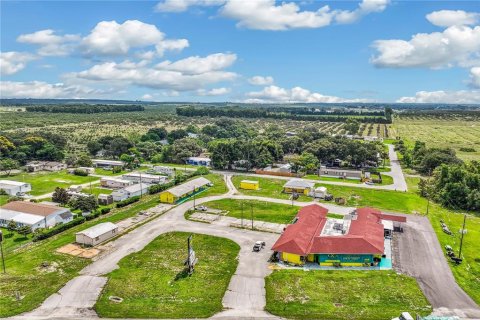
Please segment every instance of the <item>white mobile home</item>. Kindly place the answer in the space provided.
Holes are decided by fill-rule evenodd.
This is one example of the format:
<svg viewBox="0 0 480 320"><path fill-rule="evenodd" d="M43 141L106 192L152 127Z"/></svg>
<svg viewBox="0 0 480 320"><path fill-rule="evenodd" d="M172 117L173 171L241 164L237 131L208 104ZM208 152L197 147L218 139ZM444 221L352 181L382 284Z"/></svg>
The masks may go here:
<svg viewBox="0 0 480 320"><path fill-rule="evenodd" d="M106 222L98 224L80 232L76 233L76 243L83 244L89 246L94 246L111 238L118 234L118 226L110 222Z"/></svg>
<svg viewBox="0 0 480 320"><path fill-rule="evenodd" d="M107 160L99 159L94 159L92 160L94 167L103 168L124 167L125 163L122 161Z"/></svg>
<svg viewBox="0 0 480 320"><path fill-rule="evenodd" d="M135 196L139 196L148 194L148 190L151 185L151 184L142 183L138 183L127 187L125 188L114 191L111 195L112 195L114 201L122 201Z"/></svg>
<svg viewBox="0 0 480 320"><path fill-rule="evenodd" d="M163 184L167 181L165 176L158 175L154 175L137 172L133 172L131 173L125 174L121 177L125 180L133 181L135 183L140 183L140 181L144 183L153 184Z"/></svg>
<svg viewBox="0 0 480 320"><path fill-rule="evenodd" d="M38 228L47 228L52 227L59 223L65 223L70 221L73 219L73 215L69 209L52 205L22 201L13 201L0 207L0 226L7 226L10 221L14 221L18 227L25 226L30 226L34 230Z"/></svg>
<svg viewBox="0 0 480 320"><path fill-rule="evenodd" d="M133 181L117 178L103 177L105 178L101 178L100 183L102 187L118 189L120 188L124 188L133 184Z"/></svg>
<svg viewBox="0 0 480 320"><path fill-rule="evenodd" d="M67 168L67 166L65 163L50 161L31 161L33 162L28 162L25 166L28 172L47 171L49 171L54 172L63 170Z"/></svg>
<svg viewBox="0 0 480 320"><path fill-rule="evenodd" d="M358 179L358 180L362 179L362 171L358 170L345 170L337 168L328 168L325 166L321 166L319 174L319 176L336 177L347 179Z"/></svg>
<svg viewBox="0 0 480 320"><path fill-rule="evenodd" d="M175 169L171 167L161 166L154 166L153 169L156 173L163 174L170 176L174 175Z"/></svg>
<svg viewBox="0 0 480 320"><path fill-rule="evenodd" d="M0 180L0 190L4 190L7 194L11 196L15 196L24 193L30 192L31 190L31 184L22 182L6 180Z"/></svg>

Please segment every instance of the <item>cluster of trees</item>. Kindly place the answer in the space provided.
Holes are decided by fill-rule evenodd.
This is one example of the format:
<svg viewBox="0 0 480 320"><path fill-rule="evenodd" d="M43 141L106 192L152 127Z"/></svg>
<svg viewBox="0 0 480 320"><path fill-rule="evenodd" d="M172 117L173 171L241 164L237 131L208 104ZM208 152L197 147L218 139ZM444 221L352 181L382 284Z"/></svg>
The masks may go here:
<svg viewBox="0 0 480 320"><path fill-rule="evenodd" d="M98 204L96 198L92 195L87 196L83 197L72 197L68 194L67 190L63 188L57 187L52 195L52 201L59 203L63 205L67 205L74 210L80 209L83 212L90 212L98 208Z"/></svg>
<svg viewBox="0 0 480 320"><path fill-rule="evenodd" d="M286 119L309 121L336 122L344 122L352 116L340 113L316 114L317 113L301 114L290 112L288 108L284 110L273 111L260 108L230 107L203 107L183 106L175 108L177 115L189 117L196 117L200 116L209 117L251 118L263 118ZM391 115L387 120L386 113L378 116L354 116L359 122L368 123L391 123Z"/></svg>
<svg viewBox="0 0 480 320"><path fill-rule="evenodd" d="M416 141L413 148L408 148L402 139L401 141L396 142L396 150L403 155L403 162L405 166L412 168L425 175L431 175L436 168L443 164L459 164L463 162L457 157L454 150L450 148L428 148L424 142Z"/></svg>
<svg viewBox="0 0 480 320"><path fill-rule="evenodd" d="M95 155L102 151L102 155L106 157L119 158L122 154L129 153L129 149L135 146L133 144L129 139L121 136L103 136L97 140L91 141L87 143L87 148L91 155Z"/></svg>
<svg viewBox="0 0 480 320"><path fill-rule="evenodd" d="M74 113L89 114L98 113L121 112L134 112L143 111L146 109L140 105L113 105L97 104L93 105L89 104L63 105L53 105L47 105L29 106L25 108L27 112L34 112L57 113Z"/></svg>
<svg viewBox="0 0 480 320"><path fill-rule="evenodd" d="M16 169L30 160L59 161L63 160L65 156L64 151L67 142L64 137L54 134L46 132L42 132L34 135L19 134L5 135L0 135L0 170L9 172L14 169Z"/></svg>
<svg viewBox="0 0 480 320"><path fill-rule="evenodd" d="M419 189L422 196L431 198L445 206L450 208L476 211L480 210L480 162L473 161L469 163L451 164L443 164L435 170L432 178L427 180L422 180L419 184Z"/></svg>

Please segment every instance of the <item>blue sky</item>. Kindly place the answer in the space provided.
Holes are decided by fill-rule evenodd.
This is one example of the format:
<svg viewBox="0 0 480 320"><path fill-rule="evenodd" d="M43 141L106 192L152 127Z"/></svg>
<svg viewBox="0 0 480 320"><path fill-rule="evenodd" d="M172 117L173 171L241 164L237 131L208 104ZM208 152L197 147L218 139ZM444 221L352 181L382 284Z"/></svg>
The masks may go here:
<svg viewBox="0 0 480 320"><path fill-rule="evenodd" d="M165 0L161 2L145 1L80 1L1 1L1 97L138 99L162 101L326 102L340 102L347 101L480 103L480 5L477 1L464 2L363 0L359 1L332 1L276 2L272 0L195 0Z"/></svg>

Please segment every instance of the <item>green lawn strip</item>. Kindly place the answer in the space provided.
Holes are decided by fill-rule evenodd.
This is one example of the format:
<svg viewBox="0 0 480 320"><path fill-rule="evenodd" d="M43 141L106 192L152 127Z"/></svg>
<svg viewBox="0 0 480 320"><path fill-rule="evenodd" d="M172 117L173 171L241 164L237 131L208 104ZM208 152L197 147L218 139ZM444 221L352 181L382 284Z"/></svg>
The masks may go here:
<svg viewBox="0 0 480 320"><path fill-rule="evenodd" d="M291 194L283 193L283 186L288 180L277 179L273 179L253 176L234 175L232 178L232 182L238 191L246 195L254 196L267 197L282 199L290 199ZM248 190L240 189L240 182L243 180L250 180L259 181L260 189L258 190ZM300 195L299 199L294 201L299 201L308 202L313 199L304 195Z"/></svg>
<svg viewBox="0 0 480 320"><path fill-rule="evenodd" d="M29 235L26 237L15 232L10 231L6 228L2 227L0 229L2 231L4 239L3 240L3 249L5 253L7 253L22 245L27 243L31 241L32 239L32 235Z"/></svg>
<svg viewBox="0 0 480 320"><path fill-rule="evenodd" d="M312 180L327 181L342 182L346 183L350 183L361 184L362 182L358 179L344 179L336 177L330 177L314 175L306 175L302 178Z"/></svg>
<svg viewBox="0 0 480 320"><path fill-rule="evenodd" d="M327 218L338 219L343 219L344 217L344 215L332 213L328 213L327 216Z"/></svg>
<svg viewBox="0 0 480 320"><path fill-rule="evenodd" d="M98 187L93 187L90 191L90 188L88 187L84 188L83 188L82 192L83 192L97 196L100 194L110 194L114 191L111 189L104 188Z"/></svg>
<svg viewBox="0 0 480 320"><path fill-rule="evenodd" d="M157 195L144 196L141 202L119 209L115 209L109 214L87 222L45 240L27 245L15 251L6 254L6 262L7 274L0 274L0 317L10 316L31 310L36 307L49 296L57 291L68 281L77 275L82 268L89 264L90 260L57 253L54 251L62 246L75 241L75 233L102 222L116 222L135 215L140 211L147 209L160 203ZM44 270L39 266L45 261L57 264L53 270ZM17 290L24 299L16 301L15 296Z"/></svg>
<svg viewBox="0 0 480 320"><path fill-rule="evenodd" d="M152 165L156 166L173 167L178 169L182 168L180 169L188 168L193 169L197 169L199 166L190 165L186 164L168 163L157 163Z"/></svg>
<svg viewBox="0 0 480 320"><path fill-rule="evenodd" d="M123 170L119 172L113 173L113 171L112 170L108 170L101 168L95 168L95 174L105 176L117 176L128 173L128 171L124 170Z"/></svg>
<svg viewBox="0 0 480 320"><path fill-rule="evenodd" d="M382 179L382 181L381 185L390 185L394 183L393 178L391 176L387 175L381 175Z"/></svg>
<svg viewBox="0 0 480 320"><path fill-rule="evenodd" d="M227 239L198 234L194 234L192 243L198 259L193 275L189 276L184 274L184 261L186 257L186 240L190 233L174 232L161 235L145 247L142 251L130 255L120 260L118 269L109 274L109 279L100 297L95 306L95 310L101 317L122 318L204 318L209 317L222 310L222 299L238 263L237 256L240 249L238 245L232 241ZM123 302L116 303L109 300L109 296L117 296L123 298Z"/></svg>
<svg viewBox="0 0 480 320"><path fill-rule="evenodd" d="M52 192L54 191L56 187L60 187L67 188L72 185L76 185L83 184L93 181L99 180L99 177L85 176L79 176L72 174L70 174L65 170L57 172L39 173L21 173L17 175L5 176L0 176L0 179L12 180L29 183L32 185L32 191L29 193L34 196Z"/></svg>
<svg viewBox="0 0 480 320"><path fill-rule="evenodd" d="M253 220L284 224L290 223L297 213L300 208L301 207L254 200L246 200L222 199L221 200L211 201L203 204L207 207L215 209L228 211L227 217L242 218L242 202L243 204L243 217L246 221L251 219L251 212L253 212Z"/></svg>
<svg viewBox="0 0 480 320"><path fill-rule="evenodd" d="M228 189L223 178L223 175L215 174L212 173L202 176L207 179L213 183L213 186L202 192L197 195L196 196L197 199L209 196L220 195L225 193L228 192ZM197 177L193 177L192 179L198 178L198 175Z"/></svg>
<svg viewBox="0 0 480 320"><path fill-rule="evenodd" d="M8 200L9 196L7 195L0 195L0 206L6 204Z"/></svg>
<svg viewBox="0 0 480 320"><path fill-rule="evenodd" d="M297 319L327 319L331 320L340 319L363 319L378 320L389 319L398 316L404 311L408 311L412 314L428 315L432 309L417 284L414 278L397 274L392 271L314 271L306 272L302 270L276 270L266 278L266 310L272 314L286 318Z"/></svg>

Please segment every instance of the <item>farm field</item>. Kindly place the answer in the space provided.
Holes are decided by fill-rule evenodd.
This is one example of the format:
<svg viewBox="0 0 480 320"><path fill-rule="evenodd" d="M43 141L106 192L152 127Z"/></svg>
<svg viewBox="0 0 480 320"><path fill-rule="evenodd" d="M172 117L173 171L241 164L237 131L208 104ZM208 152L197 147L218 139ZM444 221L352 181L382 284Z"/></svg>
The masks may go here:
<svg viewBox="0 0 480 320"><path fill-rule="evenodd" d="M417 284L415 279L404 275L397 274L393 271L329 271L307 272L300 270L276 270L266 278L266 297L267 301L266 310L274 315L292 319L379 319L390 319L399 315L407 309L411 314L417 313L423 316L428 315L432 309Z"/></svg>
<svg viewBox="0 0 480 320"><path fill-rule="evenodd" d="M150 195L145 197L139 202L120 209L115 208L108 214L74 227L45 240L32 243L16 250L10 250L6 252L6 264L7 274L0 273L0 318L7 317L34 309L49 296L60 289L65 283L77 275L80 270L88 264L89 260L55 252L55 250L67 244L75 241L75 233L101 222L117 222L136 215L139 211L147 209L159 204L158 195ZM46 270L41 267L42 262L48 262L54 267ZM17 290L24 298L18 302L14 297ZM30 235L27 241L31 241Z"/></svg>
<svg viewBox="0 0 480 320"><path fill-rule="evenodd" d="M109 279L100 297L95 306L95 310L101 317L118 318L206 318L222 310L222 299L239 261L235 258L238 254L240 247L232 241L227 239L198 234L193 234L192 244L199 260L192 275L188 276L184 269L184 262L186 254L186 240L190 233L175 232L161 235L149 244L141 251L130 255L122 259L119 263L119 268L108 275ZM107 298L112 295L125 299L119 304L111 301Z"/></svg>
<svg viewBox="0 0 480 320"><path fill-rule="evenodd" d="M398 115L394 121L394 125L395 135L407 141L407 143L412 144L417 140L424 141L430 147L451 147L457 152L457 156L464 160L480 160L480 117L474 117L447 115L443 116L423 115L414 116L412 115L406 116ZM462 151L461 148L472 148L476 151L468 152Z"/></svg>
<svg viewBox="0 0 480 320"><path fill-rule="evenodd" d="M223 199L221 200L211 201L203 204L209 208L216 209L229 212L226 216L242 219L242 202L243 204L243 217L246 221L251 219L251 212L253 212L253 220L261 221L284 224L290 223L301 207L254 200L243 200Z"/></svg>
<svg viewBox="0 0 480 320"><path fill-rule="evenodd" d="M41 195L47 193L53 192L56 187L68 188L71 185L79 184L83 184L99 180L99 177L87 176L78 176L71 174L67 173L64 169L63 171L55 172L29 173L21 173L17 175L1 176L0 179L12 180L24 182L32 184L32 191L29 193L34 196Z"/></svg>

